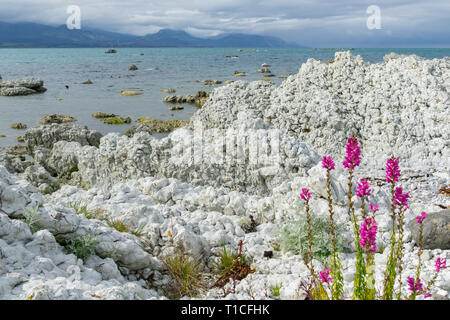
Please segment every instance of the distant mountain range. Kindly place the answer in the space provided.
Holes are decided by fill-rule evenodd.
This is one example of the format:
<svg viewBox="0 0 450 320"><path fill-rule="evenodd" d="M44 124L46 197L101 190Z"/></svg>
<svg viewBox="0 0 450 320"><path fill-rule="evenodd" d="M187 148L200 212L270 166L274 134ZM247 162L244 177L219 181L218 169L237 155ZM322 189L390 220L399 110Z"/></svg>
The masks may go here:
<svg viewBox="0 0 450 320"><path fill-rule="evenodd" d="M191 35L184 31L179 31L167 29L163 29L156 33L143 36L138 36L109 32L103 30L84 28L77 30L70 30L64 25L56 27L33 23L10 23L0 22L0 48L30 48L35 47L40 48L55 47L59 48L66 47L140 47L225 47L248 48L275 48L302 47L298 45L289 43L275 37L257 35L237 34L227 34L210 38L199 38Z"/></svg>

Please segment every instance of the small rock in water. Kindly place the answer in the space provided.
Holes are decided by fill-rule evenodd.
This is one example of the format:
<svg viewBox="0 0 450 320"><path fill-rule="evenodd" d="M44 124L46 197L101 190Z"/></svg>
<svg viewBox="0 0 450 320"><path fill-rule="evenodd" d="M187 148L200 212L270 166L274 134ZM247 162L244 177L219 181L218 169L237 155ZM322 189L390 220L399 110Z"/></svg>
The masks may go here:
<svg viewBox="0 0 450 320"><path fill-rule="evenodd" d="M23 123L14 123L9 126L13 129L26 129L27 127L27 125Z"/></svg>
<svg viewBox="0 0 450 320"><path fill-rule="evenodd" d="M171 88L167 89L162 89L161 92L168 93L174 93L177 91L175 89Z"/></svg>
<svg viewBox="0 0 450 320"><path fill-rule="evenodd" d="M92 114L92 117L97 118L110 118L118 116L112 113L96 112Z"/></svg>
<svg viewBox="0 0 450 320"><path fill-rule="evenodd" d="M100 118L101 121L106 124L118 124L116 125L125 124L130 124L132 120L131 119L130 117L125 118L119 117L108 117L106 118Z"/></svg>
<svg viewBox="0 0 450 320"><path fill-rule="evenodd" d="M58 114L49 114L51 115L47 115L43 118L39 120L39 123L44 125L53 124L57 124L73 122L77 121L77 119L71 116Z"/></svg>
<svg viewBox="0 0 450 320"><path fill-rule="evenodd" d="M172 107L169 107L168 110L171 111L178 110L182 110L185 108L182 106L176 106Z"/></svg>
<svg viewBox="0 0 450 320"><path fill-rule="evenodd" d="M120 93L125 96L128 96L141 95L145 93L141 91L126 90L122 90Z"/></svg>

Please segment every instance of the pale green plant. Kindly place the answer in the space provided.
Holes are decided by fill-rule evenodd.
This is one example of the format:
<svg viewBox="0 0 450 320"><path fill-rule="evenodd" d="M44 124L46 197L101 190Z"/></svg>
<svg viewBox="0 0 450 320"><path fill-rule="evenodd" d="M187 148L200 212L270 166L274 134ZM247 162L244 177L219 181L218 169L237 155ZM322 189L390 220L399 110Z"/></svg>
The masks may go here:
<svg viewBox="0 0 450 320"><path fill-rule="evenodd" d="M95 236L92 231L89 231L85 234L81 235L77 235L70 239L66 241L65 250L69 253L73 254L84 261L90 256L95 254L95 249L99 242Z"/></svg>
<svg viewBox="0 0 450 320"><path fill-rule="evenodd" d="M297 255L308 257L308 227L307 220L305 216L300 215L298 220L293 221L280 228L279 235L277 241L284 252L290 252ZM310 215L311 229L313 230L312 241L312 252L313 258L322 262L326 261L332 252L331 229L327 217L312 214ZM344 226L340 224L335 224L335 239L336 249L339 251L347 249L347 244L344 237L342 235L345 230Z"/></svg>
<svg viewBox="0 0 450 320"><path fill-rule="evenodd" d="M23 221L29 226L31 232L34 233L40 230L40 228L37 224L41 219L39 211L38 206L34 206L36 207L28 207L24 208L23 213L23 217L24 217Z"/></svg>

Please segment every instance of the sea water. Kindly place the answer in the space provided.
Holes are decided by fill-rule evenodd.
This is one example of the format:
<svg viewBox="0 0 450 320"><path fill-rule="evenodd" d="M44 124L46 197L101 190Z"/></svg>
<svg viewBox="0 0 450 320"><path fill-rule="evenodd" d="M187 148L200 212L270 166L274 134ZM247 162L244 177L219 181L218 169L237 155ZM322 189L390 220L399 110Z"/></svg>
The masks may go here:
<svg viewBox="0 0 450 320"><path fill-rule="evenodd" d="M135 120L140 117L150 117L164 120L175 119L189 119L197 109L195 105L184 104L184 110L168 111L169 105L161 101L168 94L160 91L169 88L176 88L176 95L194 94L200 90L211 91L215 87L207 87L203 85L204 80L240 80L251 81L263 79L264 75L256 71L265 63L270 64L270 70L277 76L270 78L276 84L281 83L280 75L288 75L297 73L301 65L310 58L324 61L334 58L334 52L347 49L249 49L223 48L118 48L116 54L105 54L106 48L58 49L0 49L0 74L4 80L28 77L37 77L42 79L47 90L45 93L26 96L8 97L0 97L0 134L5 134L6 138L0 138L0 147L17 143L17 137L24 134L24 130L11 129L9 124L23 122L29 127L37 126L39 120L47 114L62 114L76 117L78 124L86 125L105 134L109 132L123 132L131 125L107 125L90 115L98 111L112 113ZM414 54L429 59L450 56L450 49L354 49L352 55L361 55L366 62L380 62L386 54L393 52L400 54ZM132 96L121 96L120 90L136 90L143 91L144 95ZM246 72L246 77L234 77L234 71ZM135 64L139 69L135 71L128 71L130 64ZM94 84L81 84L87 80L91 80ZM226 58L235 54L237 58Z"/></svg>

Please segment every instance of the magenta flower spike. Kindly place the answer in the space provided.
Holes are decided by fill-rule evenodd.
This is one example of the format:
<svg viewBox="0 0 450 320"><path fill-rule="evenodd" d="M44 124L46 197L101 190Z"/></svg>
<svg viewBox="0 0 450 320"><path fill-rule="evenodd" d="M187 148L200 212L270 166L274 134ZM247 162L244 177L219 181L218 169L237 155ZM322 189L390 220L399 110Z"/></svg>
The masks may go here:
<svg viewBox="0 0 450 320"><path fill-rule="evenodd" d="M367 251L374 252L376 251L376 239L377 225L375 220L371 218L366 218L361 225L360 232L360 246L366 249Z"/></svg>
<svg viewBox="0 0 450 320"><path fill-rule="evenodd" d="M420 279L421 278L417 279L417 283L416 284L416 279L412 278L413 277L409 277L408 276L407 281L409 287L408 289L413 292L415 293L419 293L423 291L423 285Z"/></svg>
<svg viewBox="0 0 450 320"><path fill-rule="evenodd" d="M332 157L330 156L324 156L322 160L322 168L324 168L331 171L335 169L335 164Z"/></svg>
<svg viewBox="0 0 450 320"><path fill-rule="evenodd" d="M397 205L402 205L406 211L407 208L408 210L408 205L409 193L401 193L403 192L403 188L401 187L397 187L395 190L394 200L394 204Z"/></svg>
<svg viewBox="0 0 450 320"><path fill-rule="evenodd" d="M379 206L377 205L375 205L371 203L369 205L370 212L371 210L374 214L375 213L379 210Z"/></svg>
<svg viewBox="0 0 450 320"><path fill-rule="evenodd" d="M416 219L417 223L422 224L424 220L427 216L427 213L426 212L422 212L421 215L416 217Z"/></svg>
<svg viewBox="0 0 450 320"><path fill-rule="evenodd" d="M300 196L302 199L306 201L310 199L312 194L308 191L310 190L306 188L304 188L303 187L302 192Z"/></svg>
<svg viewBox="0 0 450 320"><path fill-rule="evenodd" d="M435 265L436 269L436 271L437 273L441 271L441 269L445 269L446 267L446 260L440 259L442 258L438 258L436 261Z"/></svg>
<svg viewBox="0 0 450 320"><path fill-rule="evenodd" d="M328 269L327 268L324 272L320 271L319 274L320 281L323 283L330 283L335 279L331 277L330 276L330 270Z"/></svg>
<svg viewBox="0 0 450 320"><path fill-rule="evenodd" d="M359 197L370 196L371 191L370 186L366 179L365 180L364 178L360 180L360 183L358 183L356 191L356 195Z"/></svg>
<svg viewBox="0 0 450 320"><path fill-rule="evenodd" d="M390 183L397 182L398 182L400 176L399 163L399 158L395 158L393 157L387 159L386 168L386 182Z"/></svg>
<svg viewBox="0 0 450 320"><path fill-rule="evenodd" d="M349 138L348 137L346 148L346 155L343 164L344 167L350 170L352 170L360 164L360 149L359 144L357 139L353 137Z"/></svg>

